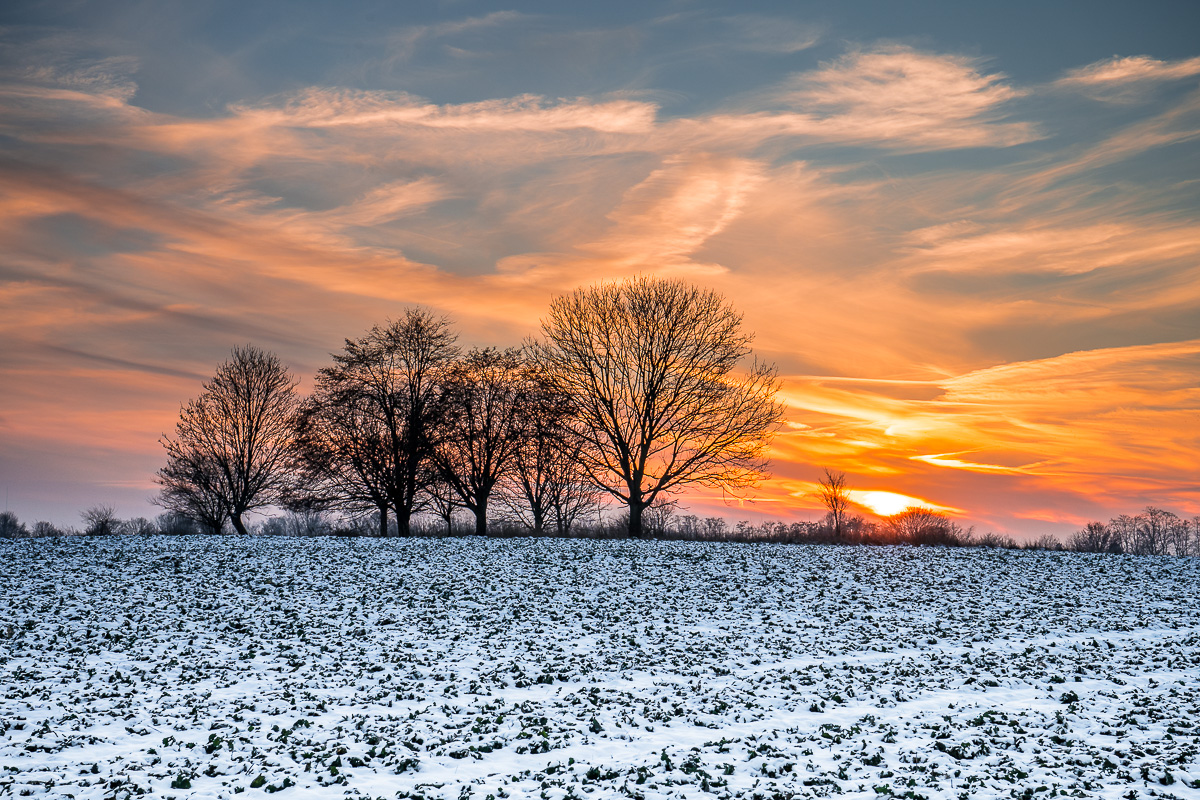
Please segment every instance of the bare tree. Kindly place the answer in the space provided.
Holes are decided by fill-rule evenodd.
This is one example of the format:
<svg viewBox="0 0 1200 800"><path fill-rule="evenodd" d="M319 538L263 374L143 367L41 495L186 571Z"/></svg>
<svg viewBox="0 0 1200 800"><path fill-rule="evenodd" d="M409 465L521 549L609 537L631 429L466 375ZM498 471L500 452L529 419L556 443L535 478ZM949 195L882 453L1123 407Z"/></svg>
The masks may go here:
<svg viewBox="0 0 1200 800"><path fill-rule="evenodd" d="M556 391L574 400L574 415L587 442L580 461L592 483L629 507L629 536L641 538L643 510L661 497L692 483L734 492L751 487L765 475L767 444L783 412L774 399L779 386L774 368L754 361L744 377L735 377L734 370L750 353L751 335L741 331L742 318L716 293L675 280L639 277L616 284L594 285L554 299L541 327L545 340L528 345L533 357Z"/></svg>
<svg viewBox="0 0 1200 800"><path fill-rule="evenodd" d="M427 489L437 475L433 464L434 434L440 414L440 386L443 373L458 353L449 321L425 309L409 308L402 318L383 327L375 326L360 339L347 339L343 351L333 356L334 364L319 371L314 392L298 418L298 447L308 501L319 507L337 507L353 511L371 507L378 512L380 535L388 535L388 508L395 512L399 535L409 536L412 516L427 503Z"/></svg>
<svg viewBox="0 0 1200 800"><path fill-rule="evenodd" d="M952 522L944 515L923 507L912 507L886 518L887 529L897 542L912 544L964 544L966 539Z"/></svg>
<svg viewBox="0 0 1200 800"><path fill-rule="evenodd" d="M678 509L678 501L660 496L656 501L645 509L643 513L643 524L644 532L650 537L662 537L669 533L672 527L673 519Z"/></svg>
<svg viewBox="0 0 1200 800"><path fill-rule="evenodd" d="M197 524L204 533L219 534L229 516L221 472L213 458L194 453L191 458L169 458L166 466L159 470L157 481L162 488L153 502L174 514L185 518Z"/></svg>
<svg viewBox="0 0 1200 800"><path fill-rule="evenodd" d="M1081 552L1127 553L1133 555L1159 555L1192 556L1200 554L1200 518L1188 520L1166 510L1148 506L1137 516L1121 515L1111 519L1107 523L1091 522L1074 534L1068 545L1069 549Z"/></svg>
<svg viewBox="0 0 1200 800"><path fill-rule="evenodd" d="M60 537L74 534L71 529L64 530L59 528L51 523L46 521L36 521L31 531L31 536L36 538L51 537Z"/></svg>
<svg viewBox="0 0 1200 800"><path fill-rule="evenodd" d="M1171 553L1170 546L1174 538L1173 532L1180 520L1174 513L1148 505L1136 518L1137 522L1135 539L1137 546L1133 552L1143 555L1164 555Z"/></svg>
<svg viewBox="0 0 1200 800"><path fill-rule="evenodd" d="M817 493L822 503L827 510L833 523L835 538L841 539L843 534L843 526L849 506L849 499L845 481L845 474L840 472L834 472L827 468L824 471L824 477L819 480L819 489Z"/></svg>
<svg viewBox="0 0 1200 800"><path fill-rule="evenodd" d="M441 520L445 527L445 532L448 537L453 534L454 513L461 505L457 495L451 485L443 478L439 476L431 484L428 488L428 493L433 514Z"/></svg>
<svg viewBox="0 0 1200 800"><path fill-rule="evenodd" d="M215 376L204 384L203 393L183 407L174 439L164 436L161 441L168 453L168 465L159 471L160 504L182 513L195 512L198 504L222 506L239 535L248 533L242 517L247 512L279 503L286 497L291 435L291 418L297 404L296 381L275 355L249 345L233 349L231 358L218 366Z"/></svg>
<svg viewBox="0 0 1200 800"><path fill-rule="evenodd" d="M1101 522L1090 522L1081 530L1076 532L1072 537L1069 544L1070 549L1079 552L1106 553L1120 553L1122 545L1116 532L1112 527Z"/></svg>
<svg viewBox="0 0 1200 800"><path fill-rule="evenodd" d="M501 350L486 348L473 350L447 370L443 386L445 415L435 455L443 480L453 488L462 506L474 514L476 535L486 535L489 502L498 484L511 470L521 442L521 411L527 387L520 352L515 349Z"/></svg>
<svg viewBox="0 0 1200 800"><path fill-rule="evenodd" d="M159 534L176 535L193 534L199 532L204 529L198 527L195 519L188 515L172 511L168 511L157 516L154 523ZM210 530L208 532L220 532Z"/></svg>
<svg viewBox="0 0 1200 800"><path fill-rule="evenodd" d="M105 536L117 533L122 521L116 516L116 512L111 506L103 505L97 505L88 509L80 515L85 525L85 534L91 536Z"/></svg>
<svg viewBox="0 0 1200 800"><path fill-rule="evenodd" d="M523 403L517 409L518 446L515 452L513 476L507 493L509 507L520 520L538 536L552 523L559 535L566 535L579 517L596 504L596 493L581 466L581 451L586 445L585 437L577 430L572 414L573 404L570 398L557 393L534 369L528 369Z"/></svg>
<svg viewBox="0 0 1200 800"><path fill-rule="evenodd" d="M392 440L385 415L378 413L380 407L370 393L361 391L360 384L334 368L318 371L314 392L302 403L294 423L294 448L298 485L289 498L288 507L294 511L336 509L355 514L370 510L377 511L379 537L388 534L388 513L393 493L389 491L396 472Z"/></svg>
<svg viewBox="0 0 1200 800"><path fill-rule="evenodd" d="M550 496L551 517L555 525L556 533L561 536L569 535L575 526L587 517L598 517L600 506L600 495L590 480L573 467L570 471L562 474Z"/></svg>
<svg viewBox="0 0 1200 800"><path fill-rule="evenodd" d="M1138 531L1138 523L1137 519L1126 514L1122 514L1109 520L1108 526L1114 538L1119 543L1120 553L1139 554Z"/></svg>

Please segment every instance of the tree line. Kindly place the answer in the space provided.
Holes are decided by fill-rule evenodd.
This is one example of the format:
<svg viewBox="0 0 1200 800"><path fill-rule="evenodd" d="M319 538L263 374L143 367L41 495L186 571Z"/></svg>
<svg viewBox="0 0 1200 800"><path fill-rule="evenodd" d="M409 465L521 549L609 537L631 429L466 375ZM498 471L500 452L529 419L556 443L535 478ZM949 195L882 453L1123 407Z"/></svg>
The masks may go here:
<svg viewBox="0 0 1200 800"><path fill-rule="evenodd" d="M415 514L433 514L451 527L456 510L471 514L476 534L487 534L490 511L499 503L535 532L567 533L605 498L622 506L629 536L642 537L644 512L692 483L734 493L754 485L765 474L767 445L782 416L775 367L754 361L741 316L719 295L675 279L638 278L580 289L553 300L538 337L518 347L460 349L449 321L417 307L350 340L317 372L311 393L301 399L297 380L275 355L250 345L234 349L198 397L184 405L174 435L162 437L168 461L158 474L160 505L216 533L228 522L237 533L247 533L245 514L276 506L296 512L335 511L354 516L373 515L379 535L410 535Z"/></svg>
<svg viewBox="0 0 1200 800"><path fill-rule="evenodd" d="M933 546L1189 557L1200 557L1200 517L1188 519L1152 506L1135 515L1120 515L1107 522L1092 522L1064 539L1048 534L1026 542L991 532L980 534L928 509L910 509L878 521L848 514L842 521L840 535L830 515L815 521L728 522L724 517L682 514L670 503L648 508L644 520L644 537L665 540L793 544ZM110 506L95 506L82 513L83 528L60 527L41 520L26 527L12 512L0 512L0 539L119 535L185 535L205 532L194 520L169 511L152 520L143 517L121 520ZM318 511L301 511L272 516L250 527L251 534L264 536L371 536L379 534L374 520ZM593 517L577 522L566 535L581 538L622 538L627 535L627 522L619 516L607 518ZM473 534L475 527L455 518L449 526L433 517L423 516L413 521L412 534L422 536L457 536ZM488 534L495 536L525 536L531 528L511 514L492 522Z"/></svg>

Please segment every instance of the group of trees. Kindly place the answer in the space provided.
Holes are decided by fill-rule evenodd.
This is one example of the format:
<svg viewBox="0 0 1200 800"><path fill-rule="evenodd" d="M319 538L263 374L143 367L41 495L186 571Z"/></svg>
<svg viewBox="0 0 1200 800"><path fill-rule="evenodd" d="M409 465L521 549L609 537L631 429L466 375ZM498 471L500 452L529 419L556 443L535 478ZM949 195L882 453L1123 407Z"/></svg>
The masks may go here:
<svg viewBox="0 0 1200 800"><path fill-rule="evenodd" d="M1084 552L1124 553L1138 555L1200 556L1200 516L1189 520L1164 509L1148 507L1135 516L1119 515L1107 523L1091 522L1074 534L1067 545L1068 549Z"/></svg>
<svg viewBox="0 0 1200 800"><path fill-rule="evenodd" d="M275 355L251 346L236 348L197 397L184 406L174 436L162 439L169 459L159 474L159 504L215 532L228 521L239 534L247 532L243 515L271 505L298 511L336 510L351 515L374 514L380 536L389 533L391 516L400 535L410 534L414 513L431 512L450 525L456 508L472 514L476 533L487 533L489 509L499 500L536 533L551 527L564 534L604 495L623 506L629 536L642 537L644 513L690 483L736 492L752 485L765 473L767 443L781 416L774 368L753 360L741 375L735 371L750 355L751 335L741 330L742 318L718 294L675 280L639 278L580 289L555 299L541 325L542 337L519 348L460 350L448 321L422 309L408 309L402 317L352 340L317 374L310 396L300 398L297 381Z"/></svg>

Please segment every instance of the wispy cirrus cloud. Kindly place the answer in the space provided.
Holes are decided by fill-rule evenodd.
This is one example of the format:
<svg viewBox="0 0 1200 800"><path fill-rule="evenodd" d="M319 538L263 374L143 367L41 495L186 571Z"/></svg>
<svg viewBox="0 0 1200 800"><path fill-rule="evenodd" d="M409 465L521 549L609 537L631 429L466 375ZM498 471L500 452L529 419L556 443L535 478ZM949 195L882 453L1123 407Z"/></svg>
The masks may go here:
<svg viewBox="0 0 1200 800"><path fill-rule="evenodd" d="M1200 75L1200 57L1170 61L1159 60L1145 55L1133 56L1117 56L1068 71L1057 83L1061 86L1076 87L1108 87L1139 83L1179 80Z"/></svg>
<svg viewBox="0 0 1200 800"><path fill-rule="evenodd" d="M130 100L137 91L135 76L139 66L137 59L129 56L113 56L96 60L86 60L63 63L32 65L25 68L21 77L33 84L59 88L126 101Z"/></svg>
<svg viewBox="0 0 1200 800"><path fill-rule="evenodd" d="M732 39L740 47L758 52L777 54L790 54L811 48L820 41L824 33L823 26L799 22L792 18L752 14L741 14L721 18L716 22L726 29L726 41Z"/></svg>
<svg viewBox="0 0 1200 800"><path fill-rule="evenodd" d="M352 127L367 128L392 125L417 126L440 129L481 130L492 132L521 131L535 132L591 128L598 131L644 133L652 127L657 110L654 104L624 100L598 102L584 98L552 101L533 95L453 105L438 105L400 93L335 90L309 90L285 99L284 103L250 107L235 106L231 109L235 114L266 123L318 128L333 127Z"/></svg>
<svg viewBox="0 0 1200 800"><path fill-rule="evenodd" d="M528 15L509 10L502 10L475 17L437 22L428 24L408 26L389 32L386 37L387 45L387 59L389 63L410 61L422 45L513 25L529 19Z"/></svg>
<svg viewBox="0 0 1200 800"><path fill-rule="evenodd" d="M1141 55L1137 56L1117 56L1071 70L1052 84L1052 89L1080 93L1092 99L1119 106L1149 103L1169 87L1177 86L1200 75L1200 57L1168 61Z"/></svg>
<svg viewBox="0 0 1200 800"><path fill-rule="evenodd" d="M816 70L793 75L776 94L776 99L802 113L782 119L788 129L837 141L873 143L902 149L921 150L970 147L1006 147L1035 140L1041 135L1032 123L1005 121L1009 114L1005 106L1026 93L1005 83L1003 74L982 72L978 59L918 51L909 47L892 46L851 52Z"/></svg>
<svg viewBox="0 0 1200 800"><path fill-rule="evenodd" d="M1193 259L1200 255L1200 226L1175 220L1118 219L1075 226L1040 224L1036 221L984 230L968 221L940 225L914 231L909 235L914 244L908 264L912 270L984 271L991 275L1008 273L1076 275L1101 270L1133 267L1170 261Z"/></svg>

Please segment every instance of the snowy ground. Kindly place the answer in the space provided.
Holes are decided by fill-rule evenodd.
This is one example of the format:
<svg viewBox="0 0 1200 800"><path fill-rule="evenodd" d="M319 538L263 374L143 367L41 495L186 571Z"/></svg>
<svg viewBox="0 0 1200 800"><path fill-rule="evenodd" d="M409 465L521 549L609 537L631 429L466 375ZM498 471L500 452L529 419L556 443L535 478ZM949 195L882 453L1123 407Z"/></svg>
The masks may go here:
<svg viewBox="0 0 1200 800"><path fill-rule="evenodd" d="M850 797L1200 797L1200 560L1111 557L1075 554L720 544L521 540L120 539L0 541L0 797L228 797L284 790L282 797L793 797L844 795Z"/></svg>

